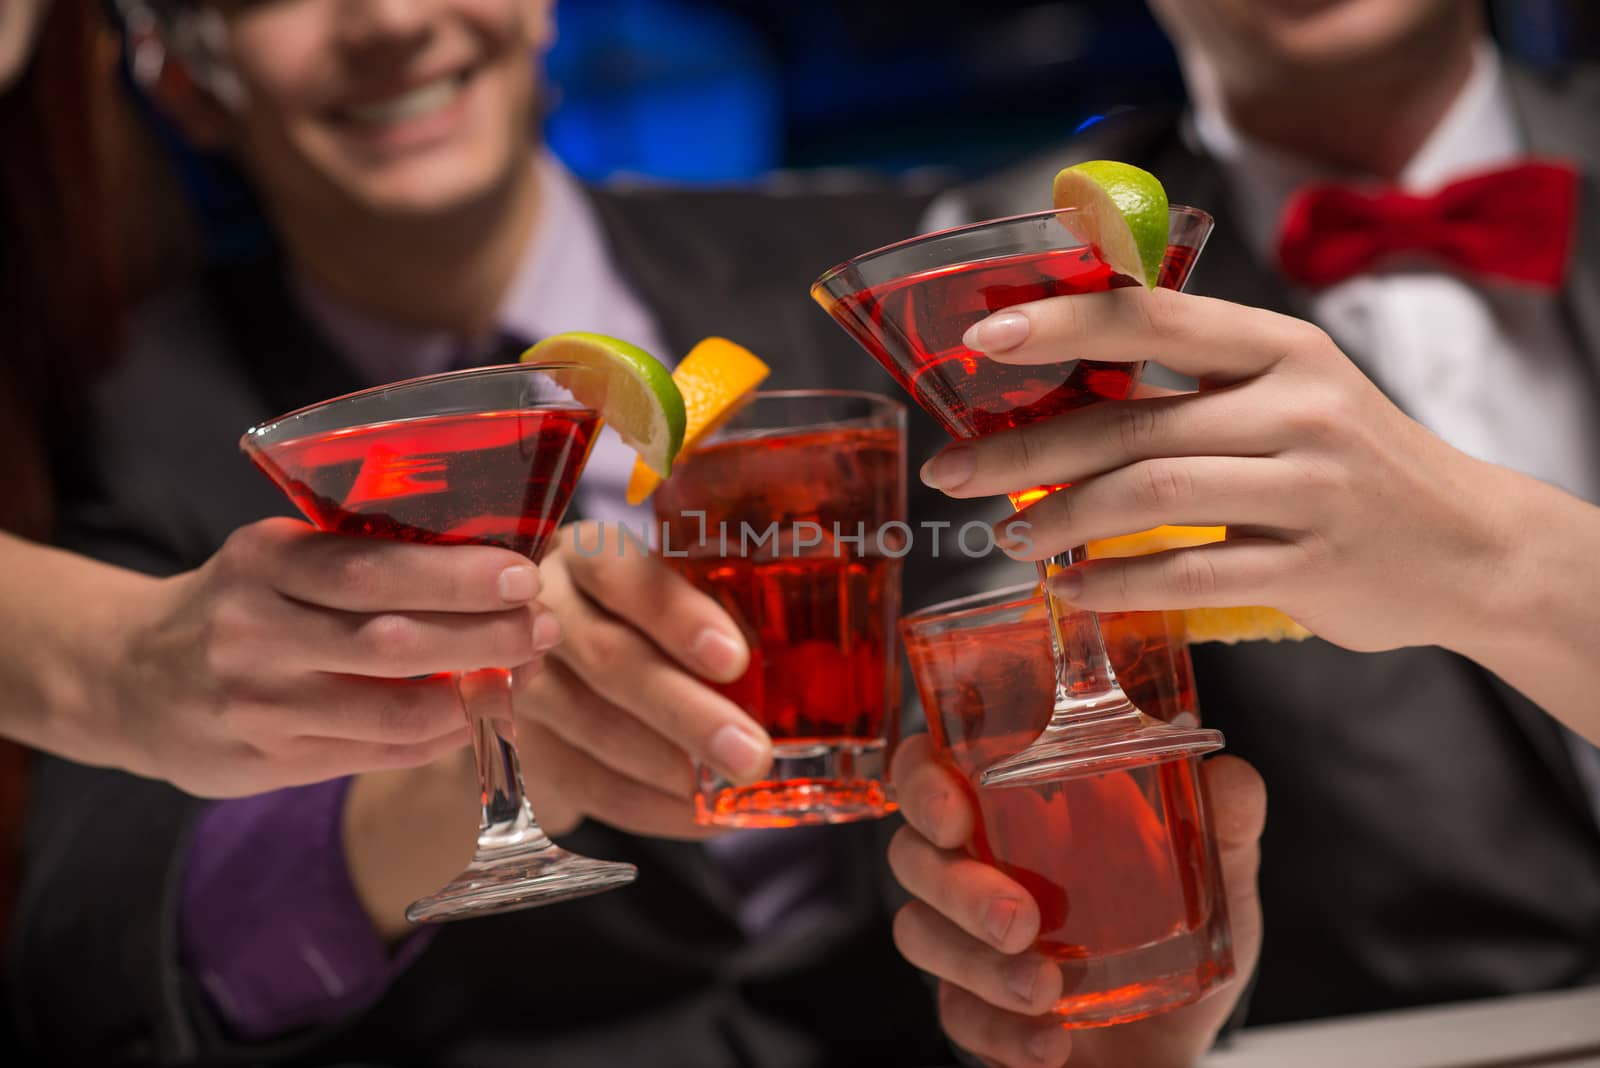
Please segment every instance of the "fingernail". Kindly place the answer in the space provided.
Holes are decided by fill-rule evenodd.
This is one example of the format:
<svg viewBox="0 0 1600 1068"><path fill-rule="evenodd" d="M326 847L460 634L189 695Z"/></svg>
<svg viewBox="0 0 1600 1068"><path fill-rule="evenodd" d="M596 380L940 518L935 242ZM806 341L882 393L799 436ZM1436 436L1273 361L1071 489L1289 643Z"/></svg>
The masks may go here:
<svg viewBox="0 0 1600 1068"><path fill-rule="evenodd" d="M985 910L984 923L992 941L997 947L1003 942L1012 926L1018 911L1018 902L1013 899L995 898L990 901Z"/></svg>
<svg viewBox="0 0 1600 1068"><path fill-rule="evenodd" d="M936 835L944 817L950 797L948 792L940 790L927 797L921 804L919 814L920 820L927 832Z"/></svg>
<svg viewBox="0 0 1600 1068"><path fill-rule="evenodd" d="M742 782L753 780L764 771L768 761L767 747L741 727L730 724L719 729L711 738L708 749L711 761L732 778Z"/></svg>
<svg viewBox="0 0 1600 1068"><path fill-rule="evenodd" d="M994 525L993 530L996 547L1010 556L1031 546L1031 539L1025 536L1024 532L1028 529L1028 524L1014 519L1008 519Z"/></svg>
<svg viewBox="0 0 1600 1068"><path fill-rule="evenodd" d="M1005 983L1009 990L1024 1004L1031 1006L1034 992L1038 980L1039 970L1037 961L1031 958L1022 958L1008 963L1005 967Z"/></svg>
<svg viewBox="0 0 1600 1068"><path fill-rule="evenodd" d="M1070 1049L1070 1037L1060 1028L1038 1029L1030 1036L1026 1044L1029 1053L1036 1061L1046 1064L1060 1064Z"/></svg>
<svg viewBox="0 0 1600 1068"><path fill-rule="evenodd" d="M970 350L985 353L995 353L1006 352L1019 346L1028 338L1031 328L1026 316L1018 312L1006 311L991 316L971 326L963 335L963 344Z"/></svg>
<svg viewBox="0 0 1600 1068"><path fill-rule="evenodd" d="M532 633L535 652L542 653L554 648L560 643L562 635L560 623L553 613L546 611L538 613L534 621Z"/></svg>
<svg viewBox="0 0 1600 1068"><path fill-rule="evenodd" d="M699 663L704 673L718 679L730 679L737 676L744 666L745 651L742 645L715 628L706 628L695 638L691 646L691 656Z"/></svg>
<svg viewBox="0 0 1600 1068"><path fill-rule="evenodd" d="M948 490L957 488L971 478L975 470L975 458L970 448L963 446L953 446L927 461L921 468L920 476L925 485L935 489Z"/></svg>
<svg viewBox="0 0 1600 1068"><path fill-rule="evenodd" d="M504 569L498 577L498 591L501 598L508 603L524 603L533 599L537 594L539 586L539 577L536 569L530 565L516 565Z"/></svg>
<svg viewBox="0 0 1600 1068"><path fill-rule="evenodd" d="M1051 577L1048 584L1052 595L1071 604L1081 594L1084 584L1083 577L1076 570L1067 569Z"/></svg>

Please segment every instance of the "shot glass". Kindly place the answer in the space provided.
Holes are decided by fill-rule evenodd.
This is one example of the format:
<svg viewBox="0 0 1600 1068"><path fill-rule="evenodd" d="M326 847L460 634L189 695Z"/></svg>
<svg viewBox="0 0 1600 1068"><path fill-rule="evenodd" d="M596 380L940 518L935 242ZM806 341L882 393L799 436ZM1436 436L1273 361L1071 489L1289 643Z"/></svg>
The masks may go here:
<svg viewBox="0 0 1600 1068"><path fill-rule="evenodd" d="M895 624L899 614L901 559L907 550L904 407L877 394L841 391L777 391L757 393L700 446L676 461L671 477L654 493L661 556L724 607L742 628L752 656L745 675L720 689L766 730L773 739L775 757L770 778L752 785L736 786L706 764L696 766L696 812L701 823L743 827L774 827L843 822L880 816L895 810L886 774L889 747L898 736L900 695Z"/></svg>
<svg viewBox="0 0 1600 1068"><path fill-rule="evenodd" d="M969 851L1006 873L1032 893L1041 911L1041 931L1033 949L1061 967L1064 993L1053 1009L1065 1027L1084 1028L1130 1022L1194 1002L1234 974L1231 938L1201 763L1197 756L1144 756L1089 774L1024 785L978 786L981 769L1027 745L1044 730L1053 709L1054 681L1047 608L1036 586L1020 586L944 603L906 617L900 624L916 684L926 712L935 758L953 768L967 784L981 818ZM1197 719L1192 673L1181 637L1167 630L1177 613L1128 613L1109 621L1107 644L1116 672L1139 707Z"/></svg>

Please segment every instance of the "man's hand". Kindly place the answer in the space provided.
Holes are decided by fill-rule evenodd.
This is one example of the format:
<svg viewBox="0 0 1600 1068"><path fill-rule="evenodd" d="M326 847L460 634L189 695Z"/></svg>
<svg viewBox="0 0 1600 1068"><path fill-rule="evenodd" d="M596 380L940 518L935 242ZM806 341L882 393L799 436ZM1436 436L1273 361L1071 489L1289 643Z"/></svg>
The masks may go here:
<svg viewBox="0 0 1600 1068"><path fill-rule="evenodd" d="M591 817L636 834L693 839L717 833L694 822L691 758L705 759L739 783L757 780L770 766L771 742L746 714L703 681L736 679L748 664L748 651L737 627L720 607L657 559L593 524L565 529L541 564L542 602L560 621L562 656L549 655L538 670L516 672L518 747L530 802L543 829L558 836ZM346 854L358 897L383 936L397 938L409 930L402 914L406 904L453 876L471 855L475 789L470 755L459 752L423 768L360 776L345 804Z"/></svg>
<svg viewBox="0 0 1600 1068"><path fill-rule="evenodd" d="M740 708L706 684L735 680L748 666L749 652L738 626L714 600L610 526L581 524L564 529L557 545L542 563L545 603L560 619L564 641L519 696L519 739L531 797L542 824L554 834L570 829L586 815L640 834L696 839L712 832L693 823L691 759L705 760L733 782L757 782L771 764L771 740Z"/></svg>
<svg viewBox="0 0 1600 1068"><path fill-rule="evenodd" d="M1261 779L1247 763L1229 755L1213 758L1205 767L1233 936L1236 978L1197 1004L1133 1024L1078 1032L1066 1032L1047 1014L1062 992L1060 968L1030 949L1041 927L1039 908L1027 890L1002 872L973 858L967 850L977 819L968 790L953 770L932 761L926 734L906 739L894 758L893 778L907 823L890 843L889 863L902 886L916 898L895 917L895 942L908 961L940 979L940 1015L949 1038L965 1049L1004 1068L1040 1068L1065 1064L1105 1067L1177 1068L1191 1064L1207 1049L1232 1010L1256 962L1261 940L1261 917L1255 882L1266 801Z"/></svg>
<svg viewBox="0 0 1600 1068"><path fill-rule="evenodd" d="M271 518L242 528L200 569L145 586L117 630L122 638L100 707L118 710L132 751L123 764L205 796L243 795L362 771L424 765L467 741L461 710L448 678L422 676L492 666L531 670L561 634L554 617L534 604L540 592L540 571L523 556L494 547L418 545L321 533L299 521Z"/></svg>

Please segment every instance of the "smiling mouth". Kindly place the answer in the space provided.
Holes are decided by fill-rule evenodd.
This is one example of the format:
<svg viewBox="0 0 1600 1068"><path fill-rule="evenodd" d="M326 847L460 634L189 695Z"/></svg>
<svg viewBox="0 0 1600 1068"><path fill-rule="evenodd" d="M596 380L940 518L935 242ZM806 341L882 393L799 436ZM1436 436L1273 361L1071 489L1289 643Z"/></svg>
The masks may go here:
<svg viewBox="0 0 1600 1068"><path fill-rule="evenodd" d="M471 71L462 71L424 83L392 96L359 105L342 108L337 112L339 118L350 123L370 127L398 124L425 117L447 108L459 98L470 79Z"/></svg>

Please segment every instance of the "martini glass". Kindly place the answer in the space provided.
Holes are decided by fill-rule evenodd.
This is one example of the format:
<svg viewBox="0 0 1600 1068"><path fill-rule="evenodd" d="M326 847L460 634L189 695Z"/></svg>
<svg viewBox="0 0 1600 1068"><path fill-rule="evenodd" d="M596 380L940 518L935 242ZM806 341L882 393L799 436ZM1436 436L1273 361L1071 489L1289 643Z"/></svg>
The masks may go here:
<svg viewBox="0 0 1600 1068"><path fill-rule="evenodd" d="M527 363L440 374L354 393L295 411L248 430L240 447L318 528L347 535L445 545L492 545L513 550L537 562L562 519L599 428L599 413L577 401L567 386L595 370L578 365ZM633 865L584 858L559 848L541 831L526 798L516 748L510 672L502 668L482 668L452 675L470 729L482 803L476 855L452 883L407 908L412 922L440 921L556 903L628 884L636 877Z"/></svg>
<svg viewBox="0 0 1600 1068"><path fill-rule="evenodd" d="M812 287L812 295L954 438L969 439L1023 426L1103 401L1128 399L1142 371L1143 361L1112 362L1072 359L1045 365L1007 365L965 347L961 338L971 325L1006 307L1050 297L1094 293L1140 283L1112 270L1092 245L1077 235L1089 232L1077 209L1056 209L978 223L908 240L860 255L827 271ZM1025 747L995 762L982 773L984 785L1040 782L1221 748L1220 732L1165 724L1140 712L1117 682L1096 617L1048 597L1057 685L1053 713L1045 730ZM1169 211L1169 245L1157 282L1165 288L1182 289L1210 231L1213 219L1198 209L1175 205ZM1042 579L1085 558L1079 546L1039 564ZM1063 486L1041 486L1010 496L1019 509Z"/></svg>

